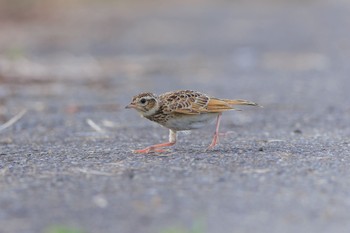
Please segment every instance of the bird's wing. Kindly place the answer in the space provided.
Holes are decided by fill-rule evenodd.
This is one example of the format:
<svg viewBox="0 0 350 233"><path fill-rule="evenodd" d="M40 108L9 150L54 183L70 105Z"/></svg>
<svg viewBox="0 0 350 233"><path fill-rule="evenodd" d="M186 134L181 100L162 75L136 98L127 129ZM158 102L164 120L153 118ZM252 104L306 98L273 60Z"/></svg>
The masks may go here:
<svg viewBox="0 0 350 233"><path fill-rule="evenodd" d="M210 97L202 93L194 91L188 90L179 91L169 92L159 96L160 100L161 100L164 112L172 113L193 114L198 114L202 113L209 112L207 108L210 101Z"/></svg>
<svg viewBox="0 0 350 233"><path fill-rule="evenodd" d="M202 93L195 91L186 90L184 91L179 91L169 92L164 94L160 96L160 100L162 101L163 111L168 113L172 112L184 114L191 114L212 113L217 113L229 110L233 110L232 104L227 101L229 100L220 99L216 98L212 98Z"/></svg>

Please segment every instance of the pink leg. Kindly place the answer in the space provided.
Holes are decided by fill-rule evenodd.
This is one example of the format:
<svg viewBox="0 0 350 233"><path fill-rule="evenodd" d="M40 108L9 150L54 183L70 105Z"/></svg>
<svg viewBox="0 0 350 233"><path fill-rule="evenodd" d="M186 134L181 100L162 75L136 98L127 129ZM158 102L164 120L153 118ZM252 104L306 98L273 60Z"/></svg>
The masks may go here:
<svg viewBox="0 0 350 233"><path fill-rule="evenodd" d="M165 150L160 148L171 146L173 146L176 142L176 131L170 130L169 131L169 142L165 143L158 144L147 147L143 149L138 150L134 150L133 153L139 153L146 154L152 152L157 152L161 153L166 151Z"/></svg>
<svg viewBox="0 0 350 233"><path fill-rule="evenodd" d="M212 149L217 145L219 138L219 129L221 117L222 113L219 113L217 117L216 126L216 128L213 139L211 143L207 149L208 150Z"/></svg>
<svg viewBox="0 0 350 233"><path fill-rule="evenodd" d="M174 145L176 143L174 142L169 142L167 143L163 143L150 146L143 149L135 150L133 150L133 153L141 153L146 154L152 152L159 152L161 153L166 151L163 149L159 149L161 148Z"/></svg>

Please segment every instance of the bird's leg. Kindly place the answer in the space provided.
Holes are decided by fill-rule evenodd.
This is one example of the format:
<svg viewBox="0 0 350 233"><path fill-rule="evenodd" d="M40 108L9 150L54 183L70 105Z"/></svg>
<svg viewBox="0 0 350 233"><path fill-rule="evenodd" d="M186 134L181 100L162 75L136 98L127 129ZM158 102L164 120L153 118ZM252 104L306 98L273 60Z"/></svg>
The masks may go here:
<svg viewBox="0 0 350 233"><path fill-rule="evenodd" d="M221 117L222 113L219 113L217 117L216 126L216 128L213 139L211 143L207 149L208 150L212 149L217 145L219 138L219 129Z"/></svg>
<svg viewBox="0 0 350 233"><path fill-rule="evenodd" d="M176 131L170 129L169 132L169 142L165 143L158 144L147 147L143 149L137 150L132 151L135 153L142 153L146 154L152 152L161 152L159 153L165 152L165 150L160 148L169 146L173 146L176 143L177 133Z"/></svg>

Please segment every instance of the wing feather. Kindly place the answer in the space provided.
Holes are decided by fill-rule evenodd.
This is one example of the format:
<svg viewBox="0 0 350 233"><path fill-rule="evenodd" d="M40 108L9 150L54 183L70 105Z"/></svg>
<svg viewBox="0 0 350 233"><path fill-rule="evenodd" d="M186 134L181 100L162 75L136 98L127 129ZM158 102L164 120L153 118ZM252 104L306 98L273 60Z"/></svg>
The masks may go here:
<svg viewBox="0 0 350 233"><path fill-rule="evenodd" d="M192 115L201 113L208 112L207 108L206 108L209 102L210 98L206 95L196 91L184 90L186 91L181 91L169 92L164 94L158 97L162 100L163 111L169 113L171 112L184 114L188 114Z"/></svg>
<svg viewBox="0 0 350 233"><path fill-rule="evenodd" d="M193 115L197 114L206 113L218 113L230 110L237 110L232 105L250 105L257 106L257 104L249 101L243 100L238 100L222 99L210 97L202 93L196 91L186 90L182 90L180 91L169 92L159 96L162 103L162 110L167 113L177 113Z"/></svg>

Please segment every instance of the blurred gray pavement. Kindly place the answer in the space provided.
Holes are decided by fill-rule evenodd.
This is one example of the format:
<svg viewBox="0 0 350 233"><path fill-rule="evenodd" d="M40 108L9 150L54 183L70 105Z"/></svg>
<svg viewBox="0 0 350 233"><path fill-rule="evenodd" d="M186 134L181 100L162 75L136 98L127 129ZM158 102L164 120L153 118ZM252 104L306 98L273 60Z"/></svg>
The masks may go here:
<svg viewBox="0 0 350 233"><path fill-rule="evenodd" d="M42 13L41 7L33 6L27 15L18 18L4 17L0 22L0 126L22 111L27 111L19 120L0 132L0 233L47 233L56 226L77 228L89 233L213 233L350 232L350 65L350 1L330 1L198 1L123 1L47 6L47 14ZM264 108L246 108L241 112L224 113L221 130L227 134L214 151L204 152L212 137L215 125L187 134L181 134L177 145L165 156L131 154L131 149L138 149L167 140L168 130L139 117L136 112L123 109L133 95L145 91L160 93L178 89L194 89L217 97L247 99L260 103Z"/></svg>

